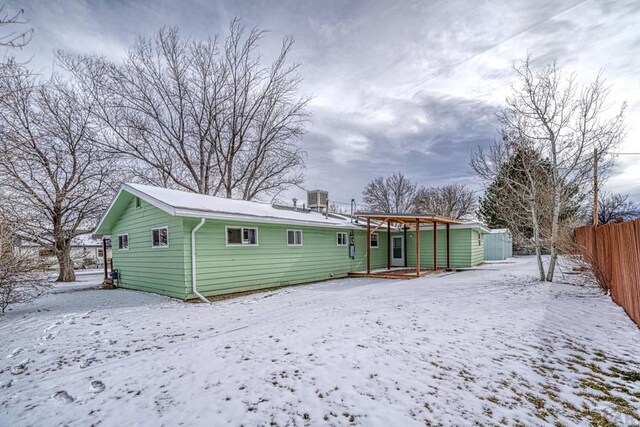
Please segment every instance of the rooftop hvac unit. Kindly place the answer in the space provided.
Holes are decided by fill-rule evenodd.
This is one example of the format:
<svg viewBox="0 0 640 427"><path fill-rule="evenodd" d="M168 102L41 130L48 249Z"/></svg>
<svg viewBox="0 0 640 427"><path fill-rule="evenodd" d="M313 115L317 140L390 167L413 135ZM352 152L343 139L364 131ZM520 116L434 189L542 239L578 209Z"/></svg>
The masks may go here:
<svg viewBox="0 0 640 427"><path fill-rule="evenodd" d="M308 200L308 205L309 209L319 211L323 209L327 208L328 196L328 192L321 190L313 190L307 192Z"/></svg>

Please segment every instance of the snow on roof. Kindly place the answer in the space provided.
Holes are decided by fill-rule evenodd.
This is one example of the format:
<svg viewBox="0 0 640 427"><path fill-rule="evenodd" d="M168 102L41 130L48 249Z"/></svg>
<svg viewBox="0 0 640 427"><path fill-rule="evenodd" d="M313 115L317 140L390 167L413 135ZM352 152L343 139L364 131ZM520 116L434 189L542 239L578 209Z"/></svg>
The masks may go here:
<svg viewBox="0 0 640 427"><path fill-rule="evenodd" d="M71 246L102 246L102 239L94 234L88 233L90 234L85 234L79 235L75 237L71 240Z"/></svg>
<svg viewBox="0 0 640 427"><path fill-rule="evenodd" d="M355 227L348 218L331 214L327 217L322 213L277 208L268 203L231 199L157 187L139 184L124 184L122 189L144 200L174 216L200 217L244 220L253 220L261 222L284 222L322 226Z"/></svg>

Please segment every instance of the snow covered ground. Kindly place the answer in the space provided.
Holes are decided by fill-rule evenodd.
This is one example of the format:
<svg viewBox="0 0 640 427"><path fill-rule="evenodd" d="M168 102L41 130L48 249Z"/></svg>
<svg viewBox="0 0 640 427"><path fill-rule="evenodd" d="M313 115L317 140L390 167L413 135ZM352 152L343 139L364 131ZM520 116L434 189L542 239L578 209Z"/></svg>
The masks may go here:
<svg viewBox="0 0 640 427"><path fill-rule="evenodd" d="M346 279L295 287L218 302L212 305L188 304L155 295L131 291L96 289L100 276L79 276L81 283L58 286L49 294L28 306L15 306L0 322L0 426L40 425L281 425L500 425L620 425L640 423L640 331L617 305L578 275L566 276L564 283L544 284L535 282L534 258L518 258L465 272L445 273L407 281Z"/></svg>

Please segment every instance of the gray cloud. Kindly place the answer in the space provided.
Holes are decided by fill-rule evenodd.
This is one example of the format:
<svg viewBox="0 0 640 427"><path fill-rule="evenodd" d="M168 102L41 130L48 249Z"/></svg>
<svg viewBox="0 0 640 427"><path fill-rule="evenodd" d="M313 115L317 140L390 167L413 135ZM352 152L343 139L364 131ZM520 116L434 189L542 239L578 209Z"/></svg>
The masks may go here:
<svg viewBox="0 0 640 427"><path fill-rule="evenodd" d="M25 5L10 0L8 7L23 7L36 31L34 39L21 55L32 58L33 66L44 71L51 66L53 47L76 52L98 52L117 59L138 35L151 36L161 25L179 26L184 34L199 38L226 31L229 20L238 15L249 26L255 25L271 31L261 44L267 57L278 50L282 36L292 34L298 39L292 57L302 64L305 91L316 95L311 107L315 118L302 144L308 153L307 186L327 188L335 200L359 199L363 187L372 177L400 170L426 186L456 181L476 185L468 167L469 153L478 145L490 145L496 133L496 116L513 81L510 65L531 50L540 64L557 58L561 66L587 80L603 68L612 87L612 101L629 100L628 137L621 150L640 152L640 81L636 76L640 65L640 40L636 26L640 19L640 3L634 0L577 0L570 2L517 0L506 2L489 0L479 2L440 0L435 1L409 0L395 2L327 0L322 2L293 0L275 1L190 0L178 3L170 1L56 1L34 0ZM631 193L640 201L638 159L621 158L607 187ZM301 196L299 190L284 197Z"/></svg>

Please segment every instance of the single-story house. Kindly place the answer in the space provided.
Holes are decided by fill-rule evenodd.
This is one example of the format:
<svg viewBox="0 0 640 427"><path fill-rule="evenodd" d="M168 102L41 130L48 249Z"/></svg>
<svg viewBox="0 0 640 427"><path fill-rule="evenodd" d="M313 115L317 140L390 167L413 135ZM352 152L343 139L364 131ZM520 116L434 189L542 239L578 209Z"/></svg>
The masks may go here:
<svg viewBox="0 0 640 427"><path fill-rule="evenodd" d="M367 251L367 231L362 220L358 222L347 216L323 213L292 207L279 207L264 203L229 199L137 184L124 184L100 221L95 233L99 235L111 235L113 254L113 268L118 270L117 286L159 293L183 300L344 277L353 272L391 267L413 267L416 263L416 230L381 227L370 233L370 249ZM450 229L450 268L468 268L484 261L483 235L490 230L480 224L451 224ZM433 229L420 229L421 265L425 270L433 267ZM445 227L437 227L438 267L445 267Z"/></svg>
<svg viewBox="0 0 640 427"><path fill-rule="evenodd" d="M104 266L103 246L102 239L94 234L89 233L76 236L71 241L71 251L70 253L75 269L99 268ZM16 249L19 254L31 256L35 259L42 270L49 270L58 268L58 262L53 250L53 247L49 245L41 245L24 238L19 238L16 242ZM111 259L111 249L107 247L107 258Z"/></svg>
<svg viewBox="0 0 640 427"><path fill-rule="evenodd" d="M484 236L484 258L486 261L493 260L503 260L513 256L513 246L512 235L508 229L492 229L489 233Z"/></svg>

